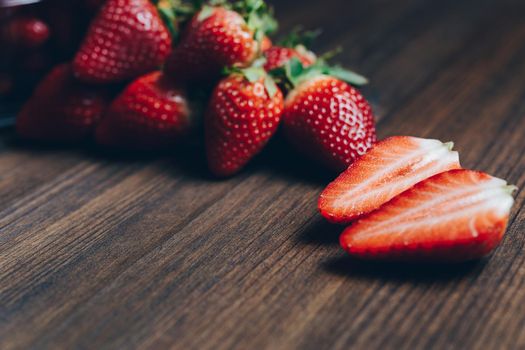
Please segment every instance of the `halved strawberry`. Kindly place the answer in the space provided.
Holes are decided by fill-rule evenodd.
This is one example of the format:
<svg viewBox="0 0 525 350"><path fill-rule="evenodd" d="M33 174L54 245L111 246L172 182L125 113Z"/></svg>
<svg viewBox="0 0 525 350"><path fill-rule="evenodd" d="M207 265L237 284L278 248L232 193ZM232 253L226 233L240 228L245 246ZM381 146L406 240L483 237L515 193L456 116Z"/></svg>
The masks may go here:
<svg viewBox="0 0 525 350"><path fill-rule="evenodd" d="M452 143L445 143L435 140L404 136L394 136L379 142L367 153L358 159L344 172L323 191L319 199L319 210L324 217L333 223L348 223L360 216L376 209L396 196L419 182L439 173L460 168L458 152L451 151Z"/></svg>
<svg viewBox="0 0 525 350"><path fill-rule="evenodd" d="M379 259L388 260L449 262L466 261L482 257L490 253L501 241L507 226L510 210L514 202L512 194L516 187L507 185L506 181L473 170L453 170L435 176L420 183L397 197L376 211L359 220L344 231L340 239L341 246L354 257L366 259Z"/></svg>

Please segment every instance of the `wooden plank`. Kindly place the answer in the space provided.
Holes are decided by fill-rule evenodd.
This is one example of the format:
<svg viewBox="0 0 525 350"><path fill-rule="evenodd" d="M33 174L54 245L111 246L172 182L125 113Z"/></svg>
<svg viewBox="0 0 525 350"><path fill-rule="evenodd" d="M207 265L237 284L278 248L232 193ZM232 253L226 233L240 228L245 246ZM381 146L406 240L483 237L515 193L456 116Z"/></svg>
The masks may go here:
<svg viewBox="0 0 525 350"><path fill-rule="evenodd" d="M520 191L505 242L489 260L452 267L366 264L349 260L337 245L338 227L323 223L316 211L318 191L334 176L290 151L279 137L242 175L222 182L208 178L200 149L183 149L151 158L107 155L97 149L44 148L22 145L12 140L12 133L3 132L0 139L0 348L194 348L198 349L293 348L309 349L336 348L525 348L525 315L524 192ZM377 107L380 135L410 134L456 141L464 166L481 169L510 180L522 188L525 184L525 39L525 3L518 1L428 1L422 0L324 1L322 11L317 0L275 2L286 32L296 23L326 29L316 49L325 50L340 43L347 48L340 60L367 74L373 83L364 90Z"/></svg>

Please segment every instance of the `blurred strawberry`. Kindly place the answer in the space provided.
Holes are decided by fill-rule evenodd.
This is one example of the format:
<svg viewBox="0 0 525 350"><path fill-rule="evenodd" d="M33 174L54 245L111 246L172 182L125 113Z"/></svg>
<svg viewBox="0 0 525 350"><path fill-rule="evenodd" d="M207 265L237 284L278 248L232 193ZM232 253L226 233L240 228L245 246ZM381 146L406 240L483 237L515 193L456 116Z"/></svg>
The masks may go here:
<svg viewBox="0 0 525 350"><path fill-rule="evenodd" d="M312 66L316 61L316 57L314 53L308 50L304 46L300 45L293 48L290 47L274 46L264 52L266 60L264 67L267 72L282 67L287 63L293 58L297 58L301 62L304 67Z"/></svg>
<svg viewBox="0 0 525 350"><path fill-rule="evenodd" d="M264 35L274 30L276 25L263 1L244 0L236 2L230 6L204 6L193 18L183 33L179 46L175 49L166 62L166 69L169 75L179 80L209 80L218 76L224 67L247 67L254 61L262 50L270 45L269 39Z"/></svg>
<svg viewBox="0 0 525 350"><path fill-rule="evenodd" d="M192 123L190 109L185 92L180 88L174 85L160 72L156 71L141 77L132 82L113 102L107 112L104 119L97 129L96 136L97 142L102 145L144 150L157 149L171 145L179 141L188 133Z"/></svg>
<svg viewBox="0 0 525 350"><path fill-rule="evenodd" d="M108 83L129 80L160 67L170 51L172 42L170 33L160 16L155 6L148 0L107 0L93 21L87 34L73 62L73 68L76 76L83 81L95 83Z"/></svg>
<svg viewBox="0 0 525 350"><path fill-rule="evenodd" d="M109 101L108 92L102 89L86 86L76 81L73 76L71 66L67 64L63 64L56 67L40 82L31 98L25 104L17 117L16 126L18 134L24 138L45 141L74 142L83 141L89 138L105 110Z"/></svg>
<svg viewBox="0 0 525 350"><path fill-rule="evenodd" d="M207 157L210 170L217 176L230 176L242 169L254 156L260 152L278 128L283 109L283 95L269 76L260 68L250 68L232 74L220 81L213 93L206 116L205 124Z"/></svg>
<svg viewBox="0 0 525 350"><path fill-rule="evenodd" d="M41 19L33 17L18 17L13 19L2 28L4 40L18 47L29 48L34 48L42 46L43 44L47 42L50 36L50 30L48 25Z"/></svg>
<svg viewBox="0 0 525 350"><path fill-rule="evenodd" d="M311 51L307 49L320 33L319 31L304 31L299 27L297 27L286 37L278 42L277 44L263 51L266 59L266 63L264 67L267 72L282 67L289 62L292 58L296 58L301 62L304 67L308 67L314 64L317 60L316 55Z"/></svg>

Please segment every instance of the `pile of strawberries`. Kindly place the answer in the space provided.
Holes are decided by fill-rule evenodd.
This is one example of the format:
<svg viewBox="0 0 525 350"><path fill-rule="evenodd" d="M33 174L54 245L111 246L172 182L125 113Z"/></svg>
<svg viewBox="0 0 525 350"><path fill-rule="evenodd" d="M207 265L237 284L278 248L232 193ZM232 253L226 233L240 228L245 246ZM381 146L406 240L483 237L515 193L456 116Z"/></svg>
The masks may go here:
<svg viewBox="0 0 525 350"><path fill-rule="evenodd" d="M264 0L216 0L187 2L182 0L107 0L100 9L72 62L58 66L41 82L18 116L17 131L24 138L49 141L80 142L94 137L98 144L111 147L138 150L154 150L166 148L199 134L193 132L203 125L209 169L217 176L230 176L241 170L267 143L281 125L289 142L302 152L336 170L348 169L322 192L319 202L319 210L330 222L351 224L341 236L341 245L354 256L362 258L409 260L459 261L482 257L492 251L503 238L513 201L513 188L504 181L479 172L461 169L457 153L451 150L451 144L411 137L393 137L377 143L373 114L369 104L354 86L366 83L366 79L340 67L328 65L325 58L317 56L300 43L295 34L283 44L274 46L269 36L276 30L276 24Z"/></svg>
<svg viewBox="0 0 525 350"><path fill-rule="evenodd" d="M94 137L98 144L110 147L139 150L155 150L169 147L190 137L200 137L194 132L203 124L209 169L217 176L230 176L242 169L266 144L281 124L291 143L304 153L318 159L335 169L342 170L371 148L376 140L374 121L370 106L360 93L348 83L357 85L366 83L366 79L342 68L329 66L324 58L318 57L301 44L298 35L293 35L282 45L275 47L269 37L276 29L276 24L267 5L261 0L220 1L142 0L108 0L101 7L72 62L59 65L41 82L17 117L17 132L24 138L45 141L78 142Z"/></svg>

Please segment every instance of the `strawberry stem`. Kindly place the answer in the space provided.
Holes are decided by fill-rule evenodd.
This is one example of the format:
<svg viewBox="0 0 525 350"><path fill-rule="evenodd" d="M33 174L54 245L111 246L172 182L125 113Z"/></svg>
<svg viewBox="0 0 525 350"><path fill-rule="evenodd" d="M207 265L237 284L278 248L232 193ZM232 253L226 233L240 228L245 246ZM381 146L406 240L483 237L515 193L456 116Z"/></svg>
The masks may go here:
<svg viewBox="0 0 525 350"><path fill-rule="evenodd" d="M293 29L289 35L282 39L278 42L278 46L294 48L300 45L307 47L311 46L315 39L317 39L322 32L322 29L304 31L301 26L298 26Z"/></svg>
<svg viewBox="0 0 525 350"><path fill-rule="evenodd" d="M330 66L322 59L320 59L313 65L305 67L298 58L294 57L287 62L283 67L280 67L270 72L273 78L288 91L292 90L302 82L313 78L320 75L328 75L342 80L353 85L359 86L367 84L368 80L364 77L356 73L338 66Z"/></svg>
<svg viewBox="0 0 525 350"><path fill-rule="evenodd" d="M520 189L516 186L512 185L507 185L505 186L504 187L504 191L508 193L510 195L514 195L512 194Z"/></svg>

